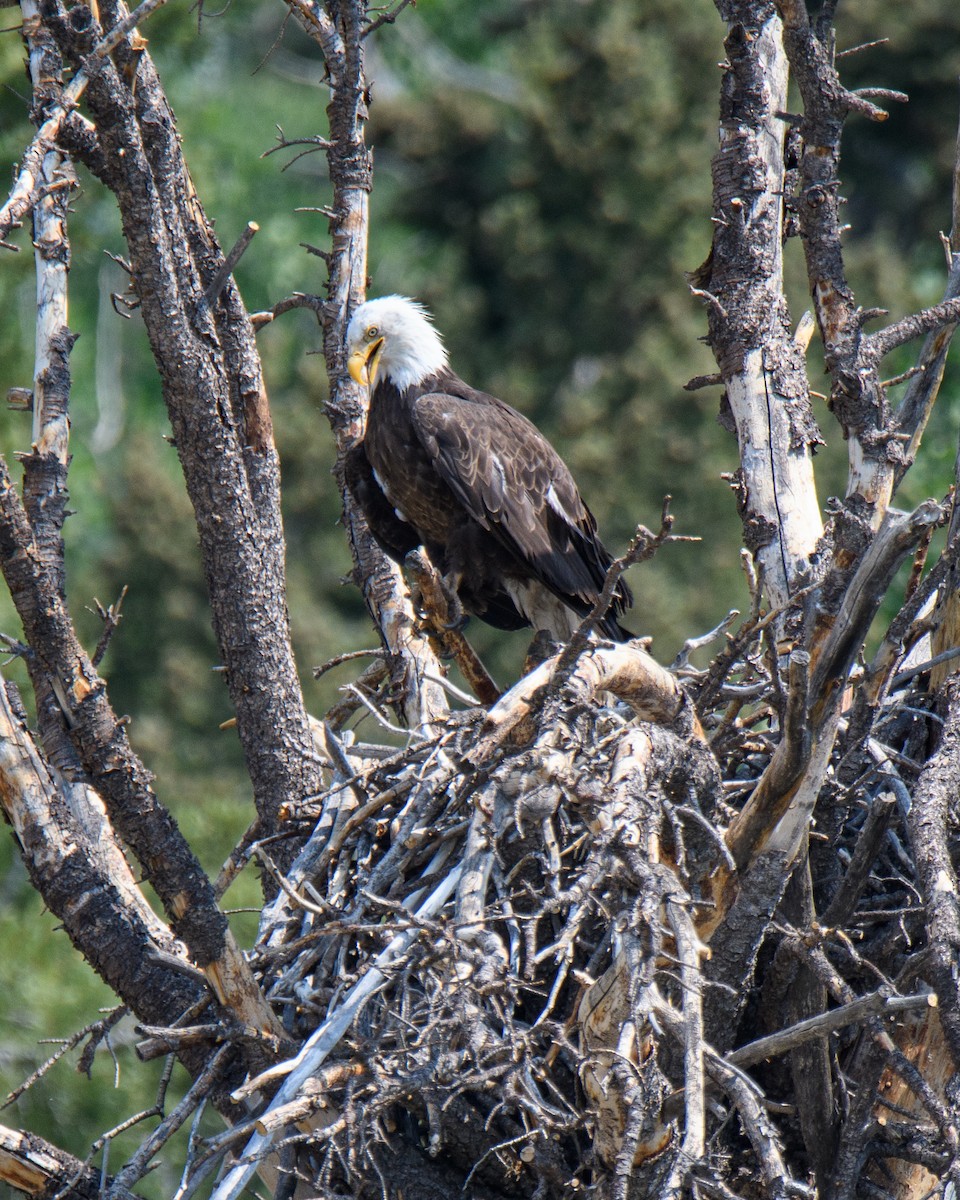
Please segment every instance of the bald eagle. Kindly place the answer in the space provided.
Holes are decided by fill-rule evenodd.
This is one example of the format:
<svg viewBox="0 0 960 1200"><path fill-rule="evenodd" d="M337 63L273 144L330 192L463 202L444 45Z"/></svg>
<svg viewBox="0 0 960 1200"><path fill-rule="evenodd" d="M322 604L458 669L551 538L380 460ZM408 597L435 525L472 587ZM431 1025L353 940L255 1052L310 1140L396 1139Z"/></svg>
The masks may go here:
<svg viewBox="0 0 960 1200"><path fill-rule="evenodd" d="M510 630L530 625L564 641L596 602L612 560L568 468L537 427L506 403L468 386L450 368L441 338L423 306L402 296L386 296L358 306L347 331L348 369L354 381L371 389L365 436L348 454L345 465L347 483L381 549L399 563L412 550L422 545L465 611L498 628ZM622 579L617 585L610 612L597 624L602 634L617 641L632 637L615 619L632 603L632 595Z"/></svg>

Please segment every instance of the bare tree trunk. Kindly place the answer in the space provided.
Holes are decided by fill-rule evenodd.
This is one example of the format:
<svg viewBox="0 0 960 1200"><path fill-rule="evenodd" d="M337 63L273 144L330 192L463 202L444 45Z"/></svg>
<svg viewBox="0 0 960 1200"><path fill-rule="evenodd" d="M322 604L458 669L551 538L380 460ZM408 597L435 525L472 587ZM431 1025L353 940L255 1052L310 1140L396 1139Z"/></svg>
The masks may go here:
<svg viewBox="0 0 960 1200"><path fill-rule="evenodd" d="M725 74L721 96L720 148L713 161L715 233L710 258L696 274L694 293L706 301L712 347L716 356L740 452L740 469L732 484L744 525L745 544L756 558L772 607L784 608L798 588L812 581L811 565L822 531L811 457L821 439L812 413L805 371L803 334L791 332L783 281L784 202L784 120L788 72L780 19L772 2L719 5L727 26Z"/></svg>

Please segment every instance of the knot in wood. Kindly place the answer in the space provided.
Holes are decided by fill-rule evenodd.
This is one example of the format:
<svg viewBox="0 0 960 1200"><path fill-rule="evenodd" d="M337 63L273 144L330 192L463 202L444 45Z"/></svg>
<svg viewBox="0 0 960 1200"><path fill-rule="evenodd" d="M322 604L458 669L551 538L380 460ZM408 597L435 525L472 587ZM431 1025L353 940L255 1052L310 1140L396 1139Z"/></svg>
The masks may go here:
<svg viewBox="0 0 960 1200"><path fill-rule="evenodd" d="M744 541L747 548L754 556L764 547L772 543L776 538L778 531L777 526L763 515L758 513L751 513L744 524Z"/></svg>
<svg viewBox="0 0 960 1200"><path fill-rule="evenodd" d="M815 209L823 205L829 197L828 190L821 185L813 185L804 192L804 199L808 206Z"/></svg>
<svg viewBox="0 0 960 1200"><path fill-rule="evenodd" d="M904 462L903 444L903 435L894 429L883 428L863 431L859 436L862 445L879 457L883 457L887 462L898 464Z"/></svg>
<svg viewBox="0 0 960 1200"><path fill-rule="evenodd" d="M81 33L91 29L94 24L94 18L93 13L90 7L84 4L80 4L69 10L68 16L71 26L76 32Z"/></svg>
<svg viewBox="0 0 960 1200"><path fill-rule="evenodd" d="M372 158L368 149L362 144L351 149L350 153L339 160L336 171L337 183L346 188L356 188L369 193L372 188Z"/></svg>
<svg viewBox="0 0 960 1200"><path fill-rule="evenodd" d="M736 22L731 28L725 42L725 48L729 51L738 50L742 53L745 48L757 40L759 30Z"/></svg>
<svg viewBox="0 0 960 1200"><path fill-rule="evenodd" d="M829 498L825 506L829 520L835 555L840 555L848 567L864 553L872 540L873 532L870 522L871 513L869 503L860 495L852 495L842 500L836 497ZM842 590L845 585L846 570L832 572L834 584ZM830 580L824 586L829 591Z"/></svg>

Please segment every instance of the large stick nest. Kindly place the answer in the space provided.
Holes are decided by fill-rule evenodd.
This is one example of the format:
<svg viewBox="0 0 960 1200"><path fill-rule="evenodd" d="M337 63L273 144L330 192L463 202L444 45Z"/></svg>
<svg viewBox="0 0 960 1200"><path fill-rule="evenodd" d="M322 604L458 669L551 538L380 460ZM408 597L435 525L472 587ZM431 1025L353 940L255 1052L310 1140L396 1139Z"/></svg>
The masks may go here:
<svg viewBox="0 0 960 1200"><path fill-rule="evenodd" d="M790 991L804 971L838 1005L870 992L875 1014L892 994L917 983L911 953L924 932L899 800L907 794L895 762L928 732L926 708L902 690L875 711L868 736L843 726L829 779L837 864L823 888L833 894L835 927L805 926L782 900L785 877L748 901L769 906L737 963L711 957L703 942L730 910L717 881L735 874L722 834L767 767L777 743L783 685L765 666L762 631L736 636L707 672L688 672L690 694L699 692L709 745L686 694L638 648L590 649L572 664L547 663L490 711L465 710L399 751L323 730L323 751L335 766L327 792L290 817L290 828L310 838L264 917L253 961L291 1039L307 1044L296 1062L244 1086L241 1094L274 1093L260 1117L240 1128L261 1138L246 1149L254 1156L285 1142L303 1149L297 1168L318 1195L386 1194L398 1137L454 1169L472 1195L669 1195L690 1171L708 1195L808 1192L814 1173L800 1135L795 1082L779 1062L718 1053L791 1023ZM853 1021L828 1046L853 1076L870 1057ZM872 1125L875 1154L911 1156L917 1147L893 1146L895 1129ZM742 930L743 914L734 907L715 942L726 947ZM944 1162L935 1133L920 1150ZM870 1138L864 1131L855 1147L861 1162ZM757 961L764 986L750 987ZM775 1098L776 1121L761 1086Z"/></svg>

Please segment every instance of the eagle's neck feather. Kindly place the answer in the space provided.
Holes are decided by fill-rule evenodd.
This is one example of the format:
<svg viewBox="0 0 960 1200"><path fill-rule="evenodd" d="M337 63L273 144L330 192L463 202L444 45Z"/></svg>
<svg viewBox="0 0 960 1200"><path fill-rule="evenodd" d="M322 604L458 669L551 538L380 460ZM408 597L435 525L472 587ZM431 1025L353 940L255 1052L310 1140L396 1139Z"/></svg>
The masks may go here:
<svg viewBox="0 0 960 1200"><path fill-rule="evenodd" d="M424 321L417 329L415 337L399 337L389 343L385 348L381 362L382 375L394 384L401 392L444 370L449 362L440 337L432 327Z"/></svg>

